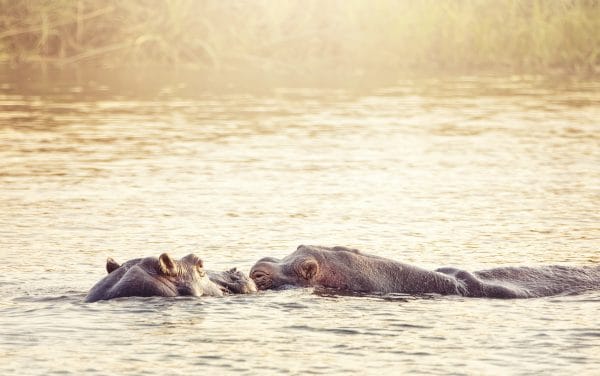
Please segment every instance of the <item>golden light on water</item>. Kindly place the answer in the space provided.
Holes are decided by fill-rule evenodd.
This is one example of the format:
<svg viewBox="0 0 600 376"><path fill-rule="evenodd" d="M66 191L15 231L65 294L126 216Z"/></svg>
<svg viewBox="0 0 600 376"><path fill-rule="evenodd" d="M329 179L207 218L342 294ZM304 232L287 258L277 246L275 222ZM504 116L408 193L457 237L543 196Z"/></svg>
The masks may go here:
<svg viewBox="0 0 600 376"><path fill-rule="evenodd" d="M22 1L0 0L0 252L11 264L0 273L0 375L75 374L347 374L596 374L599 365L598 290L536 299L508 300L433 296L385 295L294 289L220 298L125 298L90 304L82 302L93 284L104 277L107 256L121 261L168 252L174 256L198 253L208 270L249 269L263 256L285 257L300 244L341 245L433 270L444 265L474 271L508 265L598 265L598 213L600 86L597 79L600 54L600 6L596 0L376 0L297 0L269 1L122 0Z"/></svg>

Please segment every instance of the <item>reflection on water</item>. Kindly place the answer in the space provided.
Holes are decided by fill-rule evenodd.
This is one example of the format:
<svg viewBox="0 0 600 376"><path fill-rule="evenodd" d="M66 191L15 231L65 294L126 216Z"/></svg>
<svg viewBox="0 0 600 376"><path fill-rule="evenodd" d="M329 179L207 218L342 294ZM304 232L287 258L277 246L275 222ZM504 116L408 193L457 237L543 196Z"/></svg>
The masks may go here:
<svg viewBox="0 0 600 376"><path fill-rule="evenodd" d="M268 255L282 257L300 244L344 245L426 267L454 265L474 270L505 264L590 264L599 262L600 86L596 83L547 84L539 81L464 80L445 82L406 83L360 90L283 88L253 92L242 90L205 91L186 96L172 89L160 97L118 96L105 89L94 91L86 87L64 87L51 91L21 90L12 82L0 87L0 245L6 266L0 277L0 371L4 374L44 374L66 372L77 374L160 374L166 372L264 373L401 372L430 374L465 373L593 373L599 366L600 327L595 319L600 302L598 292L542 299L511 301L428 296L341 295L331 291L298 289L222 298L190 299L131 298L85 305L82 300L89 288L103 276L106 256L124 260L168 251L178 257L194 251L203 257L209 270L237 266L247 271L254 261Z"/></svg>

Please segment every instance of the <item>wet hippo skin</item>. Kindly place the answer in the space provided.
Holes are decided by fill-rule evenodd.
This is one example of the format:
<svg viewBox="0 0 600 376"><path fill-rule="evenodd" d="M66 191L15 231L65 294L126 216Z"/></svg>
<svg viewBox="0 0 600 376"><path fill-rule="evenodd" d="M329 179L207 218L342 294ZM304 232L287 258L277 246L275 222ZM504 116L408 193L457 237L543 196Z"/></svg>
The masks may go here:
<svg viewBox="0 0 600 376"><path fill-rule="evenodd" d="M600 289L600 266L588 267L547 266L538 268L528 267L504 267L474 272L448 267L432 271L384 258L363 253L355 249L343 247L329 247L301 245L291 254L280 260L268 257L260 260L251 268L250 275L259 290L274 289L286 286L298 286L303 287L318 286L349 291L364 292L419 294L433 293L445 295L459 295L471 297L510 298L525 298L547 296L565 293L574 293L592 289Z"/></svg>
<svg viewBox="0 0 600 376"><path fill-rule="evenodd" d="M86 298L86 302L91 302L129 296L162 296L166 297L183 296L219 296L230 293L248 293L256 291L255 283L241 272L234 268L223 272L209 272L204 270L202 260L192 253L179 260L174 260L164 252L159 258L151 257L133 259L126 262L121 265L110 257L107 261L106 268L108 275L93 286Z"/></svg>

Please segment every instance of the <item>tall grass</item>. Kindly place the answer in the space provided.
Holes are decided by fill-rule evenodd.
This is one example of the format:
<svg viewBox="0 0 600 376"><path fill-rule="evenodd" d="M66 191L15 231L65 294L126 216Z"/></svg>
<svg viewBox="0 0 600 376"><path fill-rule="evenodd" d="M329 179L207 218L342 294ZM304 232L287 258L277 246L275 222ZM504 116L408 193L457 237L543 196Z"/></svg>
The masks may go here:
<svg viewBox="0 0 600 376"><path fill-rule="evenodd" d="M600 4L598 0L280 0L229 1L219 0L192 0L0 0L0 61L14 65L31 62L67 66L83 62L107 66L184 65L215 70L257 68L276 71L302 71L317 69L477 72L499 71L538 72L600 72Z"/></svg>

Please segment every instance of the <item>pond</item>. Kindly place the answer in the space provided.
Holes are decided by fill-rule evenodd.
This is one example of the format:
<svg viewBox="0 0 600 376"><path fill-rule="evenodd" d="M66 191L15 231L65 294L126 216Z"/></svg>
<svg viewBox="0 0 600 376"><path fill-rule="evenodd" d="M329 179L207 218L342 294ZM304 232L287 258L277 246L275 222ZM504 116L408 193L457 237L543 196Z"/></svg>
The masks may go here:
<svg viewBox="0 0 600 376"><path fill-rule="evenodd" d="M0 277L0 374L83 374L307 374L357 373L364 374L595 374L600 367L600 292L521 300L470 299L452 296L356 295L309 289L294 289L220 298L129 298L88 304L82 301L90 287L103 276L108 255L120 261L167 252L178 258L193 252L203 258L206 269L221 270L235 266L246 272L262 256L283 257L301 244L342 245L428 268L455 266L473 271L503 265L590 265L600 263L600 82L551 82L534 78L468 78L393 82L367 87L307 87L279 84L256 90L235 86L179 90L186 85L172 85L151 93L131 93L90 81L29 83L6 76L0 89L0 247L4 265Z"/></svg>

